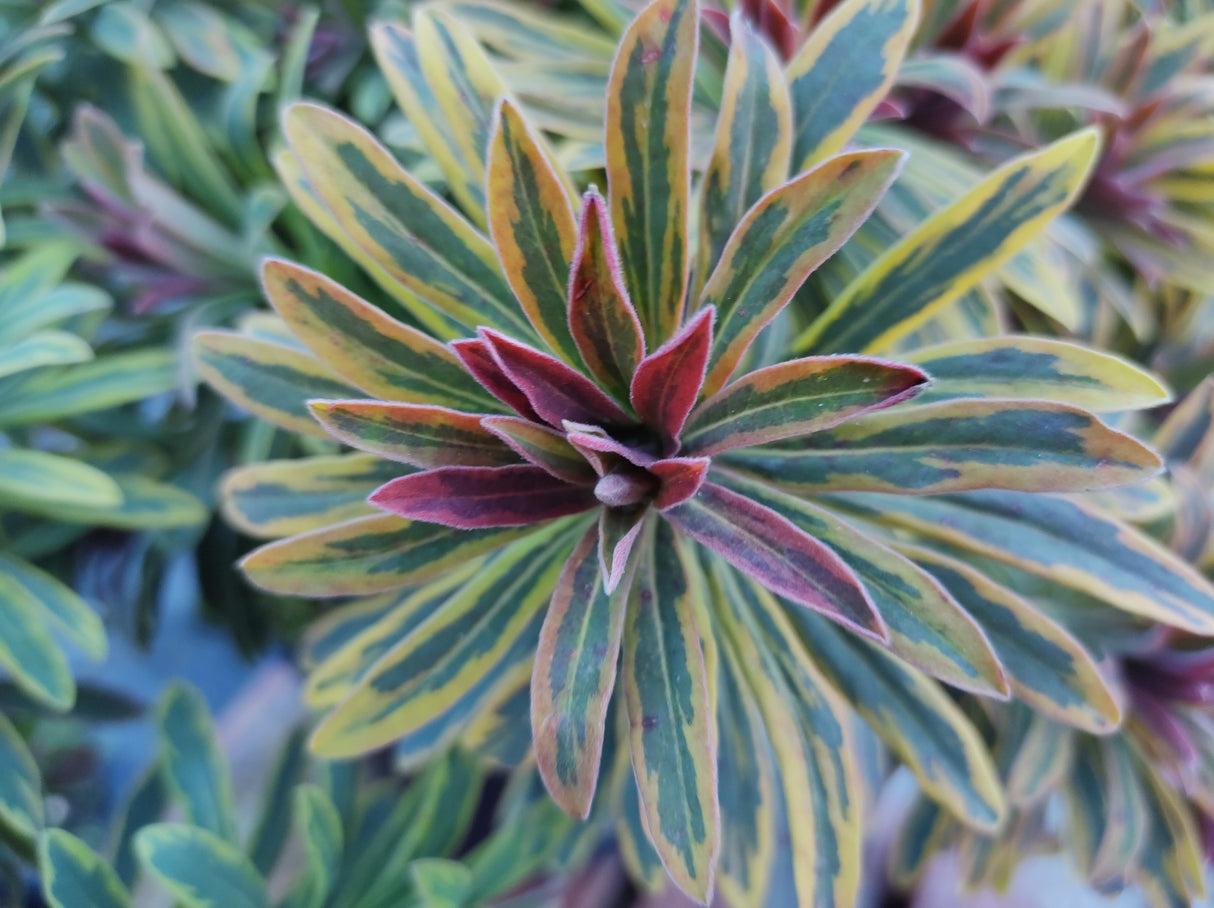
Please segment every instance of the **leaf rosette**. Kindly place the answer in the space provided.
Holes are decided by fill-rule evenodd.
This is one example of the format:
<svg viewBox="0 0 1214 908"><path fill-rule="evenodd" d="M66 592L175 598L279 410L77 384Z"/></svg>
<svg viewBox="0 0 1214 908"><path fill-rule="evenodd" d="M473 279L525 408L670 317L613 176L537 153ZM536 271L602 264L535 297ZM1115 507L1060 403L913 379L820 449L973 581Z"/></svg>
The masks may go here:
<svg viewBox="0 0 1214 908"><path fill-rule="evenodd" d="M406 325L317 272L279 259L264 264L265 292L290 330L276 338L209 331L196 341L202 375L241 406L285 428L334 438L359 452L245 467L224 481L224 511L245 531L272 540L241 563L252 582L279 593L360 597L320 619L307 640L308 702L328 712L312 739L320 754L346 757L390 745L400 766L413 766L459 742L507 764L533 754L546 789L565 811L614 828L630 871L646 885L670 879L705 903L718 883L733 904L850 904L858 887L863 790L849 707L855 707L944 807L978 829L995 829L1006 809L997 769L972 723L936 681L997 699L1013 696L1073 726L1104 733L1120 721L1119 704L1085 648L1035 601L1009 588L1004 569L1196 632L1214 627L1214 592L1203 578L1133 528L1089 504L1052 494L1134 483L1159 471L1157 455L1092 414L1166 400L1157 382L1122 360L1059 341L998 336L920 348L913 332L1008 259L1076 196L1096 154L1096 135L1083 131L1008 164L880 255L821 313L791 312L797 288L853 235L895 178L903 155L891 149L843 150L863 117L841 117L820 133L794 134L786 85L769 47L754 34L734 42L712 154L696 155L690 124L699 17L694 1L656 0L624 31L607 84L604 197L592 184L581 192L456 12L430 7L416 13L413 29L379 25L372 41L401 107L441 168L454 205L403 168L373 136L336 112L308 103L286 110L286 173L292 195L413 317ZM893 72L906 41L873 38L876 73ZM898 35L914 17L913 4L872 2ZM700 194L698 243L693 242L693 186ZM691 161L710 160L702 180Z"/></svg>

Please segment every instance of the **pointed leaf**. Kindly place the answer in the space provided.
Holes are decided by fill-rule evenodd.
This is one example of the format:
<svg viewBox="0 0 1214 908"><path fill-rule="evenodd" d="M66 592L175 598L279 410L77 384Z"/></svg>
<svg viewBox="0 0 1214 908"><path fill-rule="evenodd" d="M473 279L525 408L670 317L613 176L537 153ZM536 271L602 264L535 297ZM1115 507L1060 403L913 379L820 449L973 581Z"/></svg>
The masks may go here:
<svg viewBox="0 0 1214 908"><path fill-rule="evenodd" d="M1008 677L982 628L936 579L891 549L860 532L830 512L757 482L730 476L722 477L723 484L785 517L805 533L831 547L856 574L872 598L875 607L887 624L890 636L889 649L910 664L958 688L1000 698L1008 696ZM795 610L789 610L794 624L799 620Z"/></svg>
<svg viewBox="0 0 1214 908"><path fill-rule="evenodd" d="M888 630L860 581L837 554L770 509L714 483L705 483L696 496L662 515L677 528L777 594L822 613L859 634L882 641L888 639Z"/></svg>
<svg viewBox="0 0 1214 908"><path fill-rule="evenodd" d="M194 335L194 350L200 376L228 399L259 417L288 430L315 437L328 438L326 431L316 423L307 407L307 400L314 398L345 398L353 396L355 390L312 355L293 348L228 332L205 331Z"/></svg>
<svg viewBox="0 0 1214 908"><path fill-rule="evenodd" d="M390 275L435 308L452 316L468 329L489 324L530 340L535 335L515 300L490 242L441 199L401 167L390 154L368 131L340 114L312 103L295 103L284 114L284 130L312 186L337 219L338 225Z"/></svg>
<svg viewBox="0 0 1214 908"><path fill-rule="evenodd" d="M844 0L819 23L788 65L787 76L793 108L795 135L792 156L794 170L801 171L841 149L889 91L913 35L919 12L918 0Z"/></svg>
<svg viewBox="0 0 1214 908"><path fill-rule="evenodd" d="M1078 737L1067 727L1039 713L1026 719L1024 733L1017 737L1014 755L1007 773L1007 794L1011 803L1021 809L1037 805L1054 792L1067 776L1074 757Z"/></svg>
<svg viewBox="0 0 1214 908"><path fill-rule="evenodd" d="M622 580L632 552L644 526L645 517L648 512L646 508L631 510L619 508L604 508L600 511L598 545L599 562L605 590L609 593L613 592Z"/></svg>
<svg viewBox="0 0 1214 908"><path fill-rule="evenodd" d="M526 530L506 528L464 531L431 523L404 520L393 515L377 515L357 519L262 546L245 557L239 566L253 584L274 593L315 597L368 594L393 589L439 576L454 566L505 544Z"/></svg>
<svg viewBox="0 0 1214 908"><path fill-rule="evenodd" d="M72 706L75 696L75 684L66 658L49 633L41 607L30 591L14 577L0 572L0 666L23 692L53 710L64 711Z"/></svg>
<svg viewBox="0 0 1214 908"><path fill-rule="evenodd" d="M1100 144L1098 134L1089 128L1006 163L959 200L935 214L885 252L838 295L825 312L795 341L798 352L874 352L884 350L976 285L984 277L1007 261L1078 195L1093 165Z"/></svg>
<svg viewBox="0 0 1214 908"><path fill-rule="evenodd" d="M647 470L661 482L653 503L655 508L662 511L680 504L694 496L699 490L706 479L711 462L709 458L669 458L656 461Z"/></svg>
<svg viewBox="0 0 1214 908"><path fill-rule="evenodd" d="M316 753L333 758L354 756L394 742L398 758L416 762L452 739L480 711L507 669L534 656L543 612L569 548L560 538L571 529L567 523L557 523L529 535L503 550L416 629L384 654L341 705L322 722L314 735L311 746Z"/></svg>
<svg viewBox="0 0 1214 908"><path fill-rule="evenodd" d="M44 893L52 908L126 908L131 904L126 890L111 867L81 840L60 828L44 832L39 842L39 862Z"/></svg>
<svg viewBox="0 0 1214 908"><path fill-rule="evenodd" d="M531 463L542 468L554 476L572 484L589 484L594 482L596 475L593 469L579 452L569 443L564 434L541 424L520 418L503 416L482 418L482 426L500 438L521 457Z"/></svg>
<svg viewBox="0 0 1214 908"><path fill-rule="evenodd" d="M30 336L7 348L0 347L0 378L31 369L45 366L68 365L87 361L93 358L93 351L85 341L73 334L61 331L45 331Z"/></svg>
<svg viewBox="0 0 1214 908"><path fill-rule="evenodd" d="M1207 378L1178 404L1159 427L1154 437L1154 443L1169 460L1192 464L1196 469L1209 472L1214 466L1214 378Z"/></svg>
<svg viewBox="0 0 1214 908"><path fill-rule="evenodd" d="M1200 634L1214 633L1214 587L1192 567L1131 526L1079 502L1052 496L987 491L958 496L923 498L903 496L848 496L848 505L881 508L871 516L968 551L1104 600L1115 608Z"/></svg>
<svg viewBox="0 0 1214 908"><path fill-rule="evenodd" d="M513 450L481 425L482 416L460 412L442 407L373 401L338 401L325 400L309 402L310 411L332 436L358 449L423 468L447 466L501 466L518 463L518 459Z"/></svg>
<svg viewBox="0 0 1214 908"><path fill-rule="evenodd" d="M578 352L570 335L567 314L567 287L577 239L577 226L566 188L536 134L530 130L516 106L504 99L499 105L489 152L488 171L488 213L490 230L507 280L533 327L549 348L570 363L578 363Z"/></svg>
<svg viewBox="0 0 1214 908"><path fill-rule="evenodd" d="M135 848L141 863L185 908L268 908L264 882L247 858L232 845L204 829L181 824L157 823L145 827L135 836Z"/></svg>
<svg viewBox="0 0 1214 908"><path fill-rule="evenodd" d="M803 358L760 369L734 381L698 406L690 418L684 443L686 451L705 455L809 434L831 428L862 413L896 404L918 394L930 379L925 373L915 368L868 358L836 356Z"/></svg>
<svg viewBox="0 0 1214 908"><path fill-rule="evenodd" d="M995 650L1010 677L1014 694L1037 710L1067 724L1095 734L1106 734L1116 728L1121 719L1121 708L1090 654L1070 634L1026 601L958 560L922 548L903 546L903 550L935 576L986 631Z"/></svg>
<svg viewBox="0 0 1214 908"><path fill-rule="evenodd" d="M452 342L450 347L470 375L493 396L526 419L538 422L542 421L525 395L503 371L488 344L480 339L466 339Z"/></svg>
<svg viewBox="0 0 1214 908"><path fill-rule="evenodd" d="M625 583L610 594L605 588L597 556L598 528L593 525L579 542L560 573L542 628L531 681L531 719L537 766L548 792L565 811L584 820L589 814L598 781L608 703L614 685L629 584Z"/></svg>
<svg viewBox="0 0 1214 908"><path fill-rule="evenodd" d="M1007 808L997 770L977 730L936 682L882 651L837 630L815 616L804 616L795 622L809 650L822 669L882 739L915 774L924 790L969 825L982 830L996 830Z"/></svg>
<svg viewBox="0 0 1214 908"><path fill-rule="evenodd" d="M720 844L720 819L716 780L716 749L701 645L689 597L686 555L676 543L670 528L659 521L638 569L624 630L622 677L628 715L632 758L647 834L676 885L705 905L711 901L714 875Z"/></svg>
<svg viewBox="0 0 1214 908"><path fill-rule="evenodd" d="M528 401L540 417L555 427L561 426L563 420L586 422L597 425L626 425L634 421L589 379L557 359L488 329L480 329L481 339L489 348L501 370L526 396Z"/></svg>
<svg viewBox="0 0 1214 908"><path fill-rule="evenodd" d="M171 791L192 824L230 842L235 840L234 807L231 779L226 759L218 743L214 726L205 702L197 690L183 681L175 681L163 695L158 706L158 719L161 764Z"/></svg>
<svg viewBox="0 0 1214 908"><path fill-rule="evenodd" d="M619 396L626 396L633 373L645 354L641 325L624 286L614 234L603 199L592 185L584 197L575 250L569 271L568 294L568 326L587 368L603 385Z"/></svg>
<svg viewBox="0 0 1214 908"><path fill-rule="evenodd" d="M699 263L701 282L714 269L731 234L749 209L766 193L783 183L788 173L792 136L791 105L780 59L743 15L735 13L730 24L730 49L715 135L713 154L702 185Z"/></svg>
<svg viewBox="0 0 1214 908"><path fill-rule="evenodd" d="M224 475L218 488L224 518L242 532L253 537L273 539L321 529L345 521L378 513L365 500L374 490L407 470L399 464L366 454L347 455L264 462L235 469Z"/></svg>
<svg viewBox="0 0 1214 908"><path fill-rule="evenodd" d="M0 552L0 573L5 574L26 591L37 604L42 615L51 621L55 630L97 660L103 659L107 651L107 641L105 628L100 618L90 605L75 592L52 575L25 561Z"/></svg>
<svg viewBox="0 0 1214 908"><path fill-rule="evenodd" d="M42 827L45 819L43 802L41 774L23 739L5 716L0 713L0 822L6 830L23 839L33 839Z"/></svg>
<svg viewBox="0 0 1214 908"><path fill-rule="evenodd" d="M5 509L64 519L70 517L77 506L115 506L121 504L122 496L120 489L112 478L96 468L71 457L42 451L8 447L0 451L0 491Z"/></svg>
<svg viewBox="0 0 1214 908"><path fill-rule="evenodd" d="M284 260L269 259L262 265L262 281L267 298L295 334L322 361L361 390L379 398L477 411L492 405L492 400L471 378L448 348L425 334L398 321L320 273Z"/></svg>
<svg viewBox="0 0 1214 908"><path fill-rule="evenodd" d="M698 2L694 0L655 0L632 22L622 38L612 69L607 97L606 155L612 218L620 248L625 284L638 312L651 348L672 335L682 320L688 265L690 172L689 155L692 76L698 48Z"/></svg>
<svg viewBox="0 0 1214 908"><path fill-rule="evenodd" d="M304 875L301 880L304 886L303 908L319 908L324 905L340 871L344 841L340 815L324 790L313 784L303 784L293 790L292 806L296 824L299 829L307 859Z"/></svg>
<svg viewBox="0 0 1214 908"><path fill-rule="evenodd" d="M797 449L740 451L731 456L742 467L801 494L829 490L877 491L921 495L989 488L1036 492L1082 490L1129 483L1148 477L1160 469L1159 456L1130 436L1109 428L1089 413L1066 405L1033 401L961 399L871 414L796 441Z"/></svg>
<svg viewBox="0 0 1214 908"><path fill-rule="evenodd" d="M369 500L373 505L409 518L465 529L530 525L587 510L599 504L591 489L572 485L531 464L500 467L449 467L434 469L393 480L376 491Z"/></svg>
<svg viewBox="0 0 1214 908"><path fill-rule="evenodd" d="M898 172L904 156L901 152L886 149L855 152L839 155L769 192L750 209L731 235L700 297L700 303L717 306L719 317L704 394L712 394L721 389L761 330L780 312L811 273L842 246L869 215Z"/></svg>
<svg viewBox="0 0 1214 908"><path fill-rule="evenodd" d="M1054 401L1097 412L1150 408L1170 400L1169 392L1157 379L1128 360L1062 340L1038 337L1014 336L948 343L899 354L903 360L921 367L931 375L932 382L916 402L925 403L962 397L1024 398Z"/></svg>
<svg viewBox="0 0 1214 908"><path fill-rule="evenodd" d="M660 433L666 454L673 454L678 448L678 438L689 413L698 398L712 341L715 309L709 305L703 309L672 338L645 358L638 366L631 382L630 399L637 414L650 428Z"/></svg>

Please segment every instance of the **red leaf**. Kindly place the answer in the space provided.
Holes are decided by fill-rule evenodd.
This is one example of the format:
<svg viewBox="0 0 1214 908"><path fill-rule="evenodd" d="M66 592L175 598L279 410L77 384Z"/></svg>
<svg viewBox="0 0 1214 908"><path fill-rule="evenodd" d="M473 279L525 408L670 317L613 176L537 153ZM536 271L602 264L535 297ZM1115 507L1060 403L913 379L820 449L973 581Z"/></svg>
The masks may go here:
<svg viewBox="0 0 1214 908"><path fill-rule="evenodd" d="M536 466L520 465L501 467L445 467L395 479L376 490L368 499L371 504L408 518L465 529L527 525L587 510L599 504L589 488L570 485Z"/></svg>
<svg viewBox="0 0 1214 908"><path fill-rule="evenodd" d="M596 480L597 472L577 448L572 445L562 433L540 423L509 416L488 416L481 419L481 425L498 437L525 460L540 467L556 477L574 484L591 484Z"/></svg>
<svg viewBox="0 0 1214 908"><path fill-rule="evenodd" d="M778 595L819 612L863 636L883 642L889 640L888 629L861 582L843 560L829 548L774 511L743 496L711 483L705 483L696 496L664 512L664 517L683 532Z"/></svg>
<svg viewBox="0 0 1214 908"><path fill-rule="evenodd" d="M585 194L577 244L570 272L568 295L568 320L570 331L588 370L606 387L621 394L627 393L632 375L645 353L641 325L624 286L615 239L603 198L592 186Z"/></svg>
<svg viewBox="0 0 1214 908"><path fill-rule="evenodd" d="M566 421L565 425L568 441L584 454L588 452L612 455L619 457L638 467L648 469L657 458L648 453L624 444L612 438L596 426L586 426ZM602 458L596 458L601 462Z"/></svg>
<svg viewBox="0 0 1214 908"><path fill-rule="evenodd" d="M627 425L635 422L607 395L586 377L558 359L489 329L481 328L479 334L492 353L497 364L514 385L524 393L537 414L552 426L559 428L564 420L602 425Z"/></svg>
<svg viewBox="0 0 1214 908"><path fill-rule="evenodd" d="M641 362L633 378L630 393L632 404L641 420L661 435L665 453L671 454L678 449L678 436L698 396L702 386L712 341L712 330L715 308L709 305L702 308L680 332Z"/></svg>
<svg viewBox="0 0 1214 908"><path fill-rule="evenodd" d="M648 470L660 480L660 487L654 501L654 506L661 510L679 505L696 494L704 483L711 462L709 458L682 457L666 459L654 462Z"/></svg>
<svg viewBox="0 0 1214 908"><path fill-rule="evenodd" d="M526 419L541 421L523 392L517 388L502 370L486 344L478 339L466 339L451 342L450 347L460 359L466 370L493 396L513 409Z"/></svg>

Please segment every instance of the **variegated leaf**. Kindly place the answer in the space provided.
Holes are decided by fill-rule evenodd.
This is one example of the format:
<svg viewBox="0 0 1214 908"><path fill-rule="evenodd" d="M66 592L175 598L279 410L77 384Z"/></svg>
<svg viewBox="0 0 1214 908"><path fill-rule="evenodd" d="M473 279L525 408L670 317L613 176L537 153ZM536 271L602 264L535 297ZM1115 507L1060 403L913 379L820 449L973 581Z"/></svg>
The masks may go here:
<svg viewBox="0 0 1214 908"><path fill-rule="evenodd" d="M673 334L682 319L689 257L690 117L692 78L697 53L699 11L698 0L654 0L631 24L621 40L612 69L607 96L606 158L612 218L619 244L625 284L638 311L650 347L654 347Z"/></svg>
<svg viewBox="0 0 1214 908"><path fill-rule="evenodd" d="M194 335L194 349L200 375L213 387L230 400L259 417L290 431L326 439L328 433L313 419L306 402L313 398L348 398L356 395L355 389L344 382L324 364L310 354L287 346L246 337L232 332L206 331Z"/></svg>
<svg viewBox="0 0 1214 908"><path fill-rule="evenodd" d="M40 613L49 620L55 631L80 648L92 659L102 660L108 651L105 627L98 615L83 598L51 574L25 561L0 552L0 572L25 591L37 605Z"/></svg>
<svg viewBox="0 0 1214 908"><path fill-rule="evenodd" d="M51 636L41 607L31 592L13 576L0 572L0 666L23 692L53 710L64 711L71 707L75 698L75 683L66 658Z"/></svg>
<svg viewBox="0 0 1214 908"><path fill-rule="evenodd" d="M724 385L758 334L783 308L814 269L836 252L866 219L896 175L904 155L894 150L867 150L838 155L766 194L749 210L730 235L700 296L700 305L715 305L719 316L704 394L713 394Z"/></svg>
<svg viewBox="0 0 1214 908"><path fill-rule="evenodd" d="M514 527L464 531L427 522L405 520L394 515L375 515L349 521L265 545L246 556L239 565L250 581L269 592L317 597L370 594L432 579L469 559L498 548L528 531Z"/></svg>
<svg viewBox="0 0 1214 908"><path fill-rule="evenodd" d="M37 836L45 820L42 790L42 778L36 762L21 736L4 715L0 713L0 822L6 831L20 840L31 840Z"/></svg>
<svg viewBox="0 0 1214 908"><path fill-rule="evenodd" d="M52 908L128 908L130 901L127 891L109 864L77 837L61 829L53 829L44 833L39 842L39 861L43 890Z"/></svg>
<svg viewBox="0 0 1214 908"><path fill-rule="evenodd" d="M614 684L625 610L631 584L623 583L612 592L606 591L598 558L598 526L590 527L565 564L548 607L537 650L531 685L531 719L537 767L552 798L567 812L584 820L589 815L598 780L608 703Z"/></svg>
<svg viewBox="0 0 1214 908"><path fill-rule="evenodd" d="M170 789L192 824L230 842L235 840L235 810L231 780L227 761L219 745L211 718L201 694L183 681L177 681L162 696L158 709L161 765Z"/></svg>
<svg viewBox="0 0 1214 908"><path fill-rule="evenodd" d="M250 862L236 847L204 829L183 824L158 823L143 827L135 836L135 847L141 863L185 908L268 908L265 883Z"/></svg>
<svg viewBox="0 0 1214 908"><path fill-rule="evenodd" d="M845 0L820 22L788 65L787 73L794 117L793 167L798 172L839 151L883 99L893 83L914 31L919 12L919 0Z"/></svg>
<svg viewBox="0 0 1214 908"><path fill-rule="evenodd" d="M716 749L702 649L689 598L686 556L666 524L660 521L650 529L655 538L643 541L647 550L637 570L624 628L622 678L628 713L630 746L647 834L673 881L683 890L706 905L711 899L720 844L720 817L716 778Z"/></svg>
<svg viewBox="0 0 1214 908"><path fill-rule="evenodd" d="M960 199L931 217L885 252L843 290L795 342L797 352L880 352L929 319L933 314L975 286L985 276L1005 262L1075 199L1093 166L1100 143L1098 134L1090 128L1006 163Z"/></svg>
<svg viewBox="0 0 1214 908"><path fill-rule="evenodd" d="M961 399L874 413L796 441L797 448L754 449L732 453L731 462L800 494L839 490L887 492L920 495L994 488L1035 492L1084 490L1129 483L1152 476L1162 466L1157 454L1130 436L1110 428L1085 411L1061 404L1035 401Z"/></svg>

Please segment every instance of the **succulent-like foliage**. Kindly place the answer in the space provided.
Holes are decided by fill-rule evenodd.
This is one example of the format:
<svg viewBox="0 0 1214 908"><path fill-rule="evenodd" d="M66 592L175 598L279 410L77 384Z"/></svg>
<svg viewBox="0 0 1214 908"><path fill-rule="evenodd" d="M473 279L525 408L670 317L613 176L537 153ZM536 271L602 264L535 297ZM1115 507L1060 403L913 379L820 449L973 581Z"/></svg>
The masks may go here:
<svg viewBox="0 0 1214 908"><path fill-rule="evenodd" d="M1196 571L1138 530L1083 499L1058 495L1131 483L1159 471L1157 455L1090 412L1148 406L1167 398L1157 382L1124 361L1061 341L996 336L925 348L916 338L1075 199L1097 154L1096 135L1084 131L1008 163L898 240L849 262L855 275L818 308L794 294L868 216L896 174L900 154L885 149L841 151L887 90L915 18L909 2L852 0L827 17L785 79L762 40L734 38L710 163L701 178L692 166L697 3L656 0L626 28L606 83L605 198L592 186L579 194L455 10L424 9L412 30L381 25L373 42L401 106L437 160L458 209L401 166L366 130L324 106L297 104L284 115L293 193L412 317L407 325L314 270L278 259L264 265L264 289L290 332L205 332L195 343L202 375L238 404L287 429L337 439L363 452L242 468L225 481L225 511L248 532L275 539L241 563L250 580L270 591L312 596L364 596L324 617L309 640L309 703L328 712L312 740L319 753L344 757L390 745L398 764L411 767L459 742L510 764L531 749L547 790L570 814L615 820L622 853L641 882L669 877L702 902L719 886L735 905L850 904L858 884L863 793L848 704L858 710L945 809L976 829L995 830L1006 811L1000 780L977 727L933 679L994 699L1013 697L1067 725L1102 734L1120 722L1120 704L1088 652L1048 602L1082 595L1100 615L1127 612L1200 634L1214 629L1214 590ZM868 79L836 86L840 44Z"/></svg>

